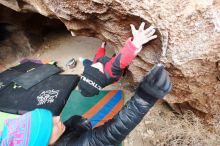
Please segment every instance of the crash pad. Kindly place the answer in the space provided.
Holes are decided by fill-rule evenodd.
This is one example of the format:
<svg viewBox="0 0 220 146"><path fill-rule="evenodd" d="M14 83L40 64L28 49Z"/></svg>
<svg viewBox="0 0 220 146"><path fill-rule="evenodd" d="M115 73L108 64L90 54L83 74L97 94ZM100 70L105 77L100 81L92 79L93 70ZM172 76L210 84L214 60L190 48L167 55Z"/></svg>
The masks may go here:
<svg viewBox="0 0 220 146"><path fill-rule="evenodd" d="M122 107L124 102L123 91L121 90L116 90L108 91L106 90L100 91L99 95L96 95L92 97L84 97L78 90L74 90L71 94L61 114L61 118L64 122L65 121L74 115L80 115L88 119L91 123L94 128L103 124L110 119L119 112Z"/></svg>

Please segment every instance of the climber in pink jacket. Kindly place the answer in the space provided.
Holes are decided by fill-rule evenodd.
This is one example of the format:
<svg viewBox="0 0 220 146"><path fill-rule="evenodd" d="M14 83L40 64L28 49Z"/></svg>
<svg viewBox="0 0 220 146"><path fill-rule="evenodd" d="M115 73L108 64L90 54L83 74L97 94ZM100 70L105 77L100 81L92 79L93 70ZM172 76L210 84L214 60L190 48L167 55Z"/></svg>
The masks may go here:
<svg viewBox="0 0 220 146"><path fill-rule="evenodd" d="M144 21L140 26L138 30L136 30L134 25L131 25L131 29L132 31L133 37L129 38L122 49L114 57L110 58L106 56L105 55L105 44L104 42L100 48L99 47L93 60L94 61L91 61L87 59L80 58L80 61L83 62L84 67L84 71L81 77L81 79L79 83L79 88L81 92L81 94L87 97L93 96L98 94L100 90L106 86L111 84L119 80L128 66L142 49L142 46L148 42L158 37L156 36L158 35L154 35L156 30L152 26L147 29L144 29L145 25Z"/></svg>

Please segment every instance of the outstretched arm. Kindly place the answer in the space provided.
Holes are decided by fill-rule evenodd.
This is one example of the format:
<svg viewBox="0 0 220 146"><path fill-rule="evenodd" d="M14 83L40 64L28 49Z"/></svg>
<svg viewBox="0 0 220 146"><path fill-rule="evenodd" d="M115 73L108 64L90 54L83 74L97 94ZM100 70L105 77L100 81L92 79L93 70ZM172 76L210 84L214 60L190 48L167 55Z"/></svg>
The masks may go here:
<svg viewBox="0 0 220 146"><path fill-rule="evenodd" d="M158 37L155 35L154 34L156 30L152 26L147 29L144 29L145 23L143 22L140 26L138 30L135 29L134 25L131 25L132 35L133 33L133 38L129 38L122 49L121 49L119 53L108 62L106 63L105 68L105 69L111 77L116 77L121 75L123 70L124 69L132 62L137 55L142 49L142 46L148 42Z"/></svg>

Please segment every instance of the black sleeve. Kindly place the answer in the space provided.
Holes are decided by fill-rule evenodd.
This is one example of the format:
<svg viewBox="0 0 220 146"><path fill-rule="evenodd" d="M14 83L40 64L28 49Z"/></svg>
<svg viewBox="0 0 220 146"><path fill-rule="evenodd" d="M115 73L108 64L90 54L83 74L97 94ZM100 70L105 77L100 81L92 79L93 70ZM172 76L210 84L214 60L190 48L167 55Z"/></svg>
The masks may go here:
<svg viewBox="0 0 220 146"><path fill-rule="evenodd" d="M77 139L68 141L68 146L70 145L79 146L112 146L120 144L131 131L138 125L145 115L154 104L157 100L156 98L146 98L145 100L140 97L136 95L134 95L126 104L122 109L115 117L104 124L104 125L89 131L83 134Z"/></svg>

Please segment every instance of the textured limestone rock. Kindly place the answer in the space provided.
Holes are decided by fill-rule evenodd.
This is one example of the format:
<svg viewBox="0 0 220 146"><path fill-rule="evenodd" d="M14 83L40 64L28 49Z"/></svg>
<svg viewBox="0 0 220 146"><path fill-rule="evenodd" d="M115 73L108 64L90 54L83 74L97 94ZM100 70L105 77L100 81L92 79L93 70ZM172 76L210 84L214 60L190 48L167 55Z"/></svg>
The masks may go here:
<svg viewBox="0 0 220 146"><path fill-rule="evenodd" d="M145 21L148 25L155 25L158 29L157 33L159 37L146 46L137 58L129 68L133 75L133 81L138 82L145 73L156 63L161 62L165 64L171 75L173 82L173 90L171 94L166 97L166 100L177 109L182 110L192 107L195 111L209 115L217 115L220 107L220 81L216 78L220 75L217 63L220 59L220 2L216 0L127 0L120 1L118 0L29 0L14 0L10 1L4 0L0 0L3 5L10 7L16 11L23 12L33 11L48 17L58 18L65 24L68 30L77 35L83 35L97 37L105 40L111 43L118 50L126 40L131 35L129 25L131 23L139 25L141 21Z"/></svg>

